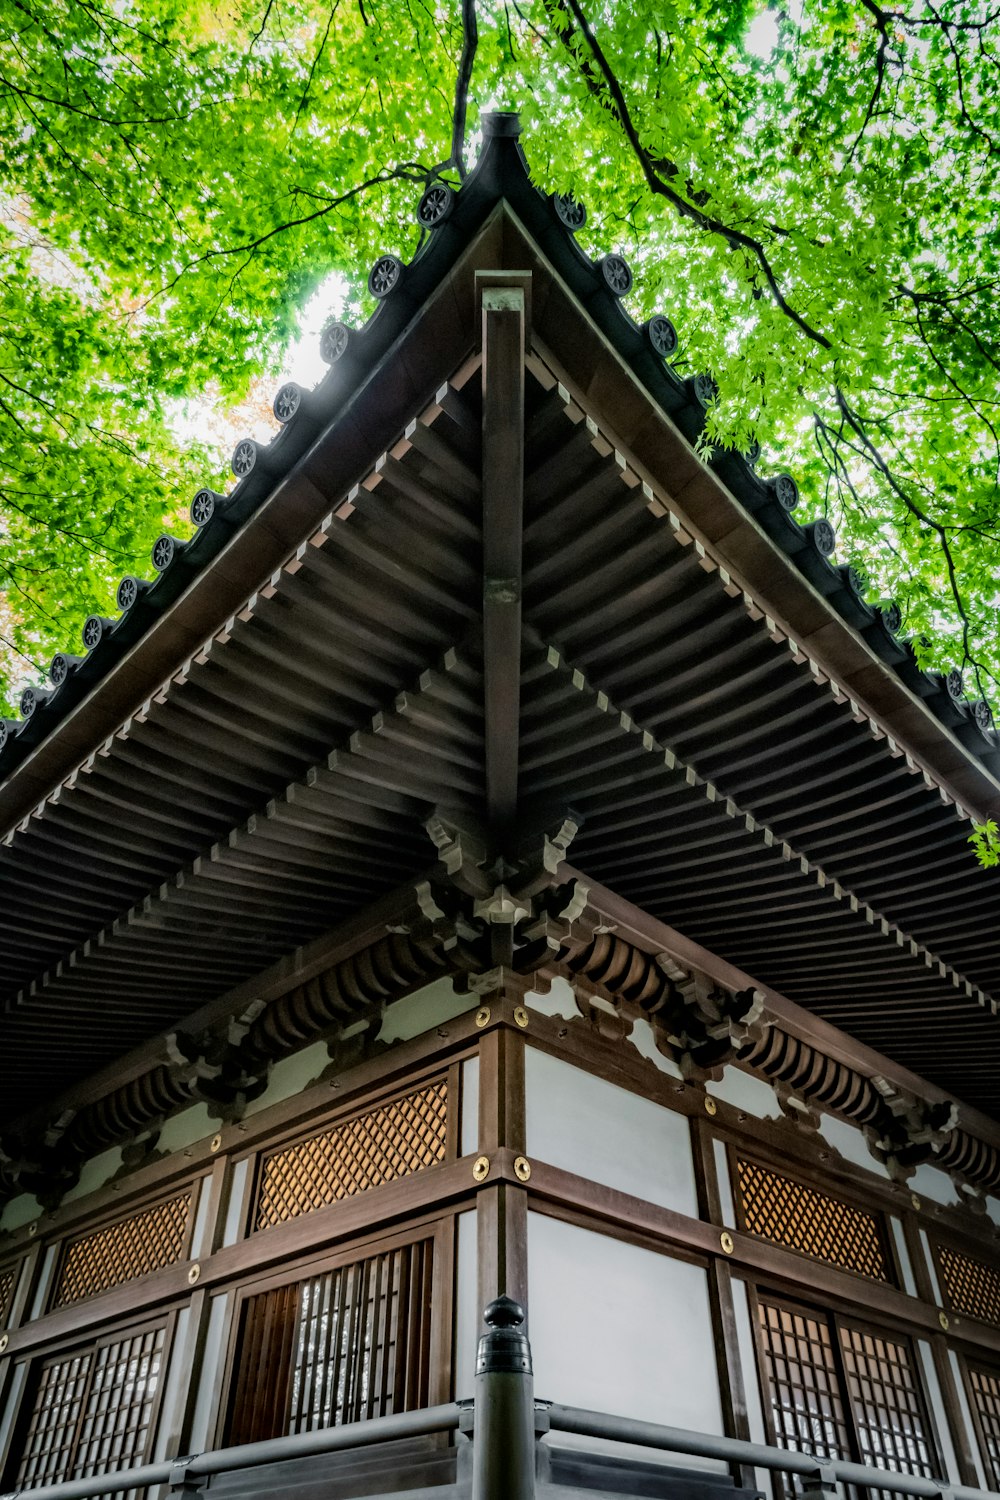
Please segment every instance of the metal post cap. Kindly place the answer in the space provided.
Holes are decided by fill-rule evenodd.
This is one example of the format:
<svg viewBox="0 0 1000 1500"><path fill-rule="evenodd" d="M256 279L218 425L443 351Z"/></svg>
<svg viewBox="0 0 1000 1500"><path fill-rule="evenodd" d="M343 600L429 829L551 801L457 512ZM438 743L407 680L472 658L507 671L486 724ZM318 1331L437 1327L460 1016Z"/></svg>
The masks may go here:
<svg viewBox="0 0 1000 1500"><path fill-rule="evenodd" d="M519 114L515 111L489 111L482 114L480 118L480 124L484 137L519 137L521 129Z"/></svg>
<svg viewBox="0 0 1000 1500"><path fill-rule="evenodd" d="M476 1374L508 1373L532 1374L530 1346L522 1327L525 1316L524 1309L514 1300L506 1296L502 1296L489 1303L483 1316L489 1330L479 1339Z"/></svg>

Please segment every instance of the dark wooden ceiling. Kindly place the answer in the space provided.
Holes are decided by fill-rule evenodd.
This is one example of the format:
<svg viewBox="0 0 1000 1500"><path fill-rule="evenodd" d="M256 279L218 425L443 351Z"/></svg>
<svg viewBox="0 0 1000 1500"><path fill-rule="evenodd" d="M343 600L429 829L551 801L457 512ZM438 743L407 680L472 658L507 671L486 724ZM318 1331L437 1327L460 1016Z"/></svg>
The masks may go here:
<svg viewBox="0 0 1000 1500"><path fill-rule="evenodd" d="M13 821L0 848L3 1084L0 1123L12 1122L54 1097L428 868L435 855L422 823L440 805L495 824L500 801L489 780L498 754L513 764L516 809L571 806L584 816L572 864L776 990L975 1107L1000 1119L1000 958L995 889L973 864L956 792L987 786L992 740L967 753L931 678L920 693L828 603L842 583L819 551L788 563L773 493L758 486L741 510L637 385L626 393L594 303L585 310L505 206L505 178L492 190L494 217L479 213L421 327L410 303L375 346L366 386L336 400L272 474L226 544L149 625L150 662L141 678L135 642L43 746L56 768L61 733L69 748L53 789ZM484 607L483 435L491 386L479 366L475 266L531 269L536 339L503 376L523 386L523 444L519 630L505 636ZM878 717L791 635L779 605L846 662L887 716ZM644 466L620 438L626 397L633 428L660 457ZM766 605L735 574L733 554L774 582ZM684 517L696 503L721 535L715 552ZM511 551L502 525L485 546ZM28 756L13 783L41 774Z"/></svg>

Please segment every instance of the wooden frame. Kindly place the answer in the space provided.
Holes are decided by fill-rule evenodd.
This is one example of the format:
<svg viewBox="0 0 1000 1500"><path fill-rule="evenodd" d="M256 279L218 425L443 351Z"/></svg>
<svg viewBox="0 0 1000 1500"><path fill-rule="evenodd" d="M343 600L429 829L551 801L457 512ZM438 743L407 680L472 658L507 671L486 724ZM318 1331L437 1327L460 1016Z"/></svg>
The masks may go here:
<svg viewBox="0 0 1000 1500"><path fill-rule="evenodd" d="M776 1153L753 1149L746 1151L727 1133L724 1140L737 1227L742 1232L781 1246L793 1254L801 1255L808 1264L831 1265L845 1274L854 1275L867 1285L888 1285L901 1290L904 1284L895 1238L890 1229L885 1208L849 1200L836 1191L827 1192L825 1182L806 1179L800 1163L794 1162L789 1169L787 1156L776 1161ZM840 1204L849 1211L858 1212L872 1219L887 1271L886 1282L881 1282L851 1268L796 1249L750 1228L747 1222L738 1166L741 1159L803 1188L817 1192Z"/></svg>
<svg viewBox="0 0 1000 1500"><path fill-rule="evenodd" d="M0 1455L0 1482L13 1489L15 1477L10 1473L15 1453L21 1453L30 1420L42 1370L49 1365L88 1351L160 1328L165 1329L160 1372L152 1405L144 1453L136 1462L144 1462L156 1443L163 1398L174 1353L177 1311L175 1307L157 1315L141 1314L131 1320L116 1320L89 1338L67 1336L44 1349L30 1352L22 1362L27 1372L19 1397L17 1410L12 1414L7 1441ZM81 1406L78 1422L82 1421L84 1414Z"/></svg>
<svg viewBox="0 0 1000 1500"><path fill-rule="evenodd" d="M424 1216L391 1233L376 1232L350 1240L325 1255L317 1252L277 1272L241 1283L230 1300L225 1336L224 1375L211 1439L213 1447L223 1444L230 1417L241 1338L244 1306L250 1298L269 1290L298 1283L315 1274L331 1271L370 1255L392 1251L426 1238L433 1243L431 1318L429 1349L429 1393L431 1405L450 1399L455 1260L454 1213L441 1216Z"/></svg>
<svg viewBox="0 0 1000 1500"><path fill-rule="evenodd" d="M767 1443L782 1448L775 1421L773 1403L766 1376L768 1355L763 1343L760 1314L761 1292L766 1302L793 1313L799 1312L826 1320L834 1334L831 1340L832 1356L846 1422L851 1452L843 1456L858 1462L870 1462L862 1455L857 1432L857 1420L852 1402L839 1334L841 1326L877 1337L891 1336L904 1342L910 1356L914 1385L926 1427L926 1437L930 1463L942 1477L946 1471L943 1463L940 1437L934 1412L926 1390L925 1374L912 1335L906 1331L870 1323L855 1313L842 1313L820 1301L777 1293L748 1280L747 1293L759 1393ZM777 1494L782 1494L782 1479L775 1474L773 1481Z"/></svg>
<svg viewBox="0 0 1000 1500"><path fill-rule="evenodd" d="M1000 1459L990 1456L988 1442L972 1383L971 1376L973 1367L995 1378L1000 1382L1000 1358L991 1363L976 1357L971 1358L963 1351L956 1351L966 1402L970 1415L980 1463L983 1472L985 1488L994 1488L1000 1491Z"/></svg>

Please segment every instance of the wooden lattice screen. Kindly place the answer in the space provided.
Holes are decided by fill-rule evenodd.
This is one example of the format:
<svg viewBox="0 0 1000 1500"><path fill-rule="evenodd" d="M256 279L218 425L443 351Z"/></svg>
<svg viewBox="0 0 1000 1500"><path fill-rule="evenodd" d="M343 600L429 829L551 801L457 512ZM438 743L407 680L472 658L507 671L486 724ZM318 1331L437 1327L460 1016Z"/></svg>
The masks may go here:
<svg viewBox="0 0 1000 1500"><path fill-rule="evenodd" d="M65 1249L53 1301L53 1307L65 1306L174 1263L180 1258L183 1250L190 1202L189 1194L185 1194L149 1210L118 1222L72 1242Z"/></svg>
<svg viewBox="0 0 1000 1500"><path fill-rule="evenodd" d="M882 1282L892 1281L880 1221L874 1216L752 1162L738 1159L737 1166L744 1225L748 1232L851 1272Z"/></svg>
<svg viewBox="0 0 1000 1500"><path fill-rule="evenodd" d="M987 1264L960 1253L944 1245L936 1245L936 1254L939 1271L949 1306L954 1311L1000 1327L1000 1267Z"/></svg>
<svg viewBox="0 0 1000 1500"><path fill-rule="evenodd" d="M927 1433L927 1419L909 1346L898 1340L858 1328L841 1325L839 1331L849 1397L855 1420L861 1460L870 1466L903 1471L933 1477L934 1465Z"/></svg>
<svg viewBox="0 0 1000 1500"><path fill-rule="evenodd" d="M17 1479L18 1486L34 1486L93 1476L141 1463L147 1455L153 1410L160 1377L164 1343L164 1328L159 1327L99 1344L96 1348L54 1361L42 1369Z"/></svg>
<svg viewBox="0 0 1000 1500"><path fill-rule="evenodd" d="M969 1366L969 1387L979 1427L984 1460L987 1467L986 1482L988 1487L1000 1489L1000 1372Z"/></svg>
<svg viewBox="0 0 1000 1500"><path fill-rule="evenodd" d="M838 1457L932 1477L935 1467L926 1412L909 1344L839 1321L833 1315L760 1300L758 1307L766 1380L778 1445L824 1457Z"/></svg>
<svg viewBox="0 0 1000 1500"><path fill-rule="evenodd" d="M16 1268L8 1267L0 1271L0 1329L4 1325L11 1306L16 1279Z"/></svg>
<svg viewBox="0 0 1000 1500"><path fill-rule="evenodd" d="M236 1444L357 1421L426 1405L428 1401L432 1256L432 1242L428 1238L250 1298L244 1307L234 1392L230 1410L228 1441Z"/></svg>
<svg viewBox="0 0 1000 1500"><path fill-rule="evenodd" d="M253 1227L262 1230L444 1161L447 1138L448 1096L446 1080L439 1081L269 1156L263 1163Z"/></svg>

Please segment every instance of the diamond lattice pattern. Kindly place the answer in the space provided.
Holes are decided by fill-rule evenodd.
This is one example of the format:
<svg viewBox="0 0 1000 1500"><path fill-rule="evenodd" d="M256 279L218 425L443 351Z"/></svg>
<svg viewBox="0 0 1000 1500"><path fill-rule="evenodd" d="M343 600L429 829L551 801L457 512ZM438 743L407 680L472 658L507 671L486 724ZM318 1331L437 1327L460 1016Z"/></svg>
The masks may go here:
<svg viewBox="0 0 1000 1500"><path fill-rule="evenodd" d="M937 1256L948 1299L952 1309L982 1321L1000 1326L1000 1269L961 1254L947 1247L938 1245Z"/></svg>
<svg viewBox="0 0 1000 1500"><path fill-rule="evenodd" d="M9 1310L15 1283L15 1272L13 1267L0 1271L0 1328L4 1324Z"/></svg>
<svg viewBox="0 0 1000 1500"><path fill-rule="evenodd" d="M813 1189L768 1170L755 1163L739 1160L737 1164L745 1225L751 1233L856 1274L887 1283L891 1280L877 1217L854 1208Z"/></svg>
<svg viewBox="0 0 1000 1500"><path fill-rule="evenodd" d="M444 1161L446 1149L448 1100L446 1080L439 1081L269 1157L263 1166L254 1228L265 1229Z"/></svg>
<svg viewBox="0 0 1000 1500"><path fill-rule="evenodd" d="M168 1202L107 1227L70 1244L65 1251L53 1306L58 1307L73 1303L176 1262L181 1257L191 1197L185 1194Z"/></svg>

